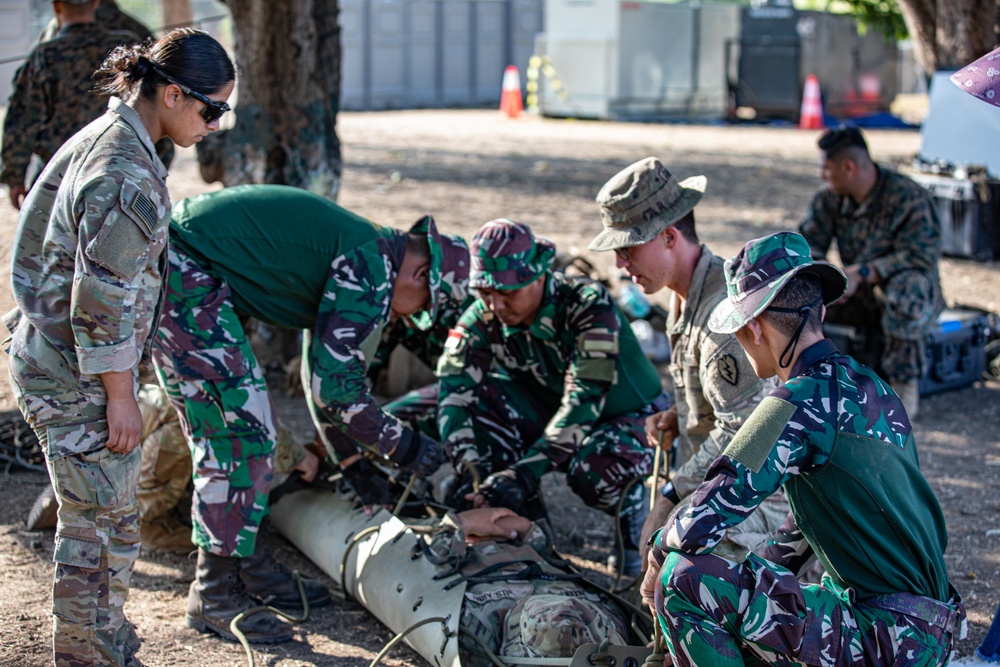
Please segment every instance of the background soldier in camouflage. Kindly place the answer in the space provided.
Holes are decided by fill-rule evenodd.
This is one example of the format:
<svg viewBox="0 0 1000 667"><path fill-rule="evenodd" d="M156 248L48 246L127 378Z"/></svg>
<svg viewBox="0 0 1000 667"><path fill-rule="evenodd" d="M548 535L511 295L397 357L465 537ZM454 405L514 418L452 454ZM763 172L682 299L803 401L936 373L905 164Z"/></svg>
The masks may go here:
<svg viewBox="0 0 1000 667"><path fill-rule="evenodd" d="M941 248L940 222L932 200L924 188L907 177L872 162L863 136L858 128L848 127L827 131L818 141L823 156L822 176L828 187L815 195L808 216L798 229L809 243L814 259L824 259L834 239L849 282L844 298L827 311L826 321L872 329L872 322L879 322L886 344L881 361L882 371L906 406L911 420L917 416L919 400L918 383L926 368L924 337L934 326L944 304L938 271Z"/></svg>
<svg viewBox="0 0 1000 667"><path fill-rule="evenodd" d="M872 370L839 353L822 332L823 307L842 296L848 280L836 266L811 261L804 237L785 232L749 242L725 267L729 297L716 308L709 323L711 330L736 334L760 377L779 376L786 384L764 399L713 465L690 505L656 535L642 592L663 626L674 665L800 664L805 665L944 665L949 661L954 635L964 627L964 610L957 592L950 586L944 559L947 537L942 509L919 469L915 439L901 400ZM727 529L742 521L782 484L793 509L780 535L763 552L736 563L709 554ZM793 573L815 552L827 573L820 585L800 585Z"/></svg>
<svg viewBox="0 0 1000 667"><path fill-rule="evenodd" d="M141 416L135 397L141 370L149 371L149 352L159 310L170 204L163 166L155 155L152 140L169 133L186 147L218 127L204 118L205 103L188 99L178 86L152 70L154 60L163 71L174 71L173 58L186 59L194 50L202 61L194 74L219 83L205 91L224 99L234 87L234 68L220 45L202 32L180 31L147 48L119 49L103 65L112 97L107 113L73 136L56 153L25 200L14 247L12 277L16 308L3 318L11 334L9 367L14 393L20 409L39 437L59 506L54 558L57 565L53 593L53 652L56 665L135 665L139 641L124 614L131 570L139 551L139 517L135 493L140 469Z"/></svg>
<svg viewBox="0 0 1000 667"><path fill-rule="evenodd" d="M473 238L470 286L480 294L451 333L439 366L441 390L439 428L458 476L449 486L447 501L453 505L489 503L518 511L536 501L541 476L553 469L566 472L569 485L588 505L613 513L621 502L620 527L627 554L622 572L635 575L641 567L638 546L642 523L649 508L643 483L632 483L649 475L653 458L643 444L643 423L656 402L666 407L656 371L640 349L630 327L606 288L598 282L570 278L550 270L555 250L550 240L534 237L526 225L508 220L495 220L484 225ZM485 480L475 496L473 470Z"/></svg>
<svg viewBox="0 0 1000 667"><path fill-rule="evenodd" d="M476 638L492 652L506 658L544 658L571 657L580 645L608 640L616 646L631 643L627 614L603 592L584 584L580 576L571 574L554 550L546 521L532 522L505 508L481 508L448 515L438 523L429 543L430 557L444 564L460 563L461 572L468 582L459 623L462 632L459 636L461 662L466 667L485 667L494 664L470 636Z"/></svg>
<svg viewBox="0 0 1000 667"><path fill-rule="evenodd" d="M441 446L380 410L366 382L366 366L390 317L411 317L423 327L433 321L442 276L455 271L441 251L441 236L428 216L409 233L377 226L315 194L286 186L246 185L189 198L178 205L171 221L170 275L155 357L161 381L179 414L195 460L194 541L199 548L199 568L188 599L187 623L229 637L228 621L249 605L246 600L227 597L230 573L235 568L253 595L292 609L301 604L290 573L260 576L281 568L262 556L257 533L265 514L274 468L276 421L264 378L240 324L245 316L276 327L313 330L313 344L302 352L308 393L322 419L324 438L330 430L419 475L429 475L445 460ZM341 460L345 476L360 495L368 481L363 463ZM311 606L328 602L330 593L313 581L307 588ZM272 627L256 635L256 641L279 641L291 637L288 632Z"/></svg>
<svg viewBox="0 0 1000 667"><path fill-rule="evenodd" d="M47 163L63 143L88 123L101 115L108 102L107 95L95 90L94 74L110 51L119 45L139 41L139 36L131 32L111 31L94 21L96 0L58 0L52 3L61 28L52 39L35 45L24 64L16 71L3 129L0 182L8 186L10 201L15 208L19 208L28 186L28 169L33 153Z"/></svg>
<svg viewBox="0 0 1000 667"><path fill-rule="evenodd" d="M95 20L105 31L125 33L136 36L130 40L141 42L154 39L153 34L145 25L120 9L117 4L116 0L100 0L95 13ZM173 141L168 137L163 137L154 144L159 158L168 170L175 154L175 147ZM53 18L39 37L38 42L44 42L55 38L59 32L60 28L58 17Z"/></svg>
<svg viewBox="0 0 1000 667"><path fill-rule="evenodd" d="M665 523L670 513L702 483L711 463L718 457L765 393L765 383L757 377L734 335L710 332L707 322L714 307L726 297L723 261L697 240L694 209L703 196L707 179L699 175L680 182L654 157L634 163L610 179L597 196L605 228L588 247L595 251L615 250L617 267L624 270L648 295L668 288L671 292L666 330L671 344L670 369L677 401L669 409L650 416L644 424L650 448L671 448L675 438L680 438L679 467L662 489L642 531L643 554L650 534ZM752 518L727 533L725 544L715 552L738 561L767 542L767 535L781 526L789 506L780 491L766 501Z"/></svg>

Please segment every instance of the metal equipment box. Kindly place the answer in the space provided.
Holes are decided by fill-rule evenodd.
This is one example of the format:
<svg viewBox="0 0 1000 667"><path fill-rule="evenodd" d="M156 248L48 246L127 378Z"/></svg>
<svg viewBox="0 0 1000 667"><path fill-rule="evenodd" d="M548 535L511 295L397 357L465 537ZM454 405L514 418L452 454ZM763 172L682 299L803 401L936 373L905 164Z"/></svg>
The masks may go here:
<svg viewBox="0 0 1000 667"><path fill-rule="evenodd" d="M957 306L943 311L934 330L927 335L926 346L928 372L919 382L920 395L929 395L966 386L982 378L986 365L986 345L996 333L994 329L995 323L989 313L976 308ZM824 323L824 332L834 343L840 351L853 357L859 362L875 370L880 376L886 377L879 363L884 347L884 340L880 329L864 329L842 324Z"/></svg>
<svg viewBox="0 0 1000 667"><path fill-rule="evenodd" d="M1000 256L1000 221L997 214L997 196L1000 191L1000 183L993 181L976 181L944 175L911 172L907 175L926 189L933 200L941 222L942 252L947 255L983 261L989 261Z"/></svg>

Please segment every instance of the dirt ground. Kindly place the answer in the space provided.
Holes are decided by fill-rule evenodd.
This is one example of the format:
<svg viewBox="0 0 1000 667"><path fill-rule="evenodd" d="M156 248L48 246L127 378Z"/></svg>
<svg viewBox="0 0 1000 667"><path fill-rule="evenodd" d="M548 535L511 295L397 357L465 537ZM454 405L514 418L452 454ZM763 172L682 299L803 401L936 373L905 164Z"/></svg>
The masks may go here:
<svg viewBox="0 0 1000 667"><path fill-rule="evenodd" d="M403 227L432 212L442 230L471 236L482 223L500 216L529 222L536 232L552 237L561 249L582 251L601 227L594 196L606 179L624 166L647 155L657 155L679 176L708 175L708 192L697 213L700 236L717 254L731 255L749 238L795 227L819 182L814 132L770 127L625 124L527 118L511 121L491 111L412 111L341 115L339 125L345 164L340 203L379 223ZM971 387L925 398L917 428L923 468L943 506L951 535L946 557L952 579L966 599L970 623L969 639L959 643L959 653L966 656L981 640L1000 599L1000 491L990 476L1000 471L1000 383L975 382ZM25 533L22 522L45 477L12 469L0 482L0 665L46 665L51 650L49 609L52 533ZM127 611L145 642L140 656L148 665L242 665L247 663L240 646L195 633L183 626L184 602L194 563L175 556L142 557L137 565ZM257 665L367 665L393 634L353 602L316 610L293 643L257 650ZM546 492L560 513L560 548L601 574L612 545L611 520L582 506L559 479L546 481ZM942 273L947 301L1000 311L1000 264L944 259ZM909 162L920 147L919 133L912 131L870 131L868 135L875 159L891 163ZM174 200L209 189L198 178L191 151L181 151L169 180ZM9 240L1 244L0 311L9 309ZM0 203L0 238L11 239L17 218L7 201ZM396 648L382 664L422 666L424 661L406 648ZM299 400L282 398L280 410L307 432ZM314 575L322 574L285 544L281 550L292 565ZM613 256L587 255L601 269L614 276ZM0 381L0 408L12 408L6 380Z"/></svg>

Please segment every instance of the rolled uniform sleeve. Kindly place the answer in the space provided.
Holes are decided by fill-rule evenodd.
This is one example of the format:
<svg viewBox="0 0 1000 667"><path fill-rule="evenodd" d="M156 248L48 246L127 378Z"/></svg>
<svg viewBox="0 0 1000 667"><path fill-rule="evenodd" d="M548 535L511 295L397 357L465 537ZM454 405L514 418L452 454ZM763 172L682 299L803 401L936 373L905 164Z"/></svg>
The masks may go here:
<svg viewBox="0 0 1000 667"><path fill-rule="evenodd" d="M403 431L402 422L381 410L367 381L367 363L375 355L383 327L389 318L394 275L389 265L387 250L380 241L366 244L347 254L333 260L326 285L309 354L310 372L309 391L322 416L352 440L382 456L387 456L396 449Z"/></svg>
<svg viewBox="0 0 1000 667"><path fill-rule="evenodd" d="M475 301L449 333L437 369L440 388L438 418L438 426L445 449L453 465L457 466L464 461L474 462L482 458L488 458L488 451L479 451L475 440L474 423L480 386L487 380L493 357L484 317L486 310L482 301Z"/></svg>
<svg viewBox="0 0 1000 667"><path fill-rule="evenodd" d="M702 394L714 413L714 425L696 453L682 465L671 478L675 490L682 499L693 492L705 478L712 463L723 451L752 412L762 397L764 384L757 376L746 355L733 335L711 333L706 327L698 347L701 353L698 370Z"/></svg>
<svg viewBox="0 0 1000 667"><path fill-rule="evenodd" d="M939 219L928 194L917 183L908 188L894 188L881 208L889 217L887 223L888 233L892 240L888 245L891 249L889 253L869 261L884 281L902 271L915 269L929 273L935 272L941 251L941 229ZM905 177L895 176L900 179Z"/></svg>
<svg viewBox="0 0 1000 667"><path fill-rule="evenodd" d="M77 256L71 293L71 325L80 373L96 375L108 372L123 372L136 368L143 354L141 343L136 341L137 298L142 286L142 271L147 265L159 218L157 208L146 193L150 186L125 177L102 179L84 190L77 202L80 223Z"/></svg>

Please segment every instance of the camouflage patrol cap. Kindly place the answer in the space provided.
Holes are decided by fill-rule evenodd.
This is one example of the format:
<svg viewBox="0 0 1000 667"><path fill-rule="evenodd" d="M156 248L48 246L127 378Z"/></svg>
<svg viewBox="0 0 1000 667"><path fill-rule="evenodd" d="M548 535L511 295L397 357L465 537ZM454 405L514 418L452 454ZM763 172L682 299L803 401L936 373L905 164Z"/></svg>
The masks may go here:
<svg viewBox="0 0 1000 667"><path fill-rule="evenodd" d="M428 215L420 219L410 228L409 233L427 234L430 256L430 264L428 278L428 284L430 291L430 306L428 310L415 313L409 317L418 329L425 331L430 329L436 320L438 309L445 298L451 298L459 302L464 300L468 292L470 264L469 251L465 240L458 236L438 232L432 216Z"/></svg>
<svg viewBox="0 0 1000 667"><path fill-rule="evenodd" d="M961 89L982 100L995 106L1000 106L1000 47L985 55L950 75L950 80Z"/></svg>
<svg viewBox="0 0 1000 667"><path fill-rule="evenodd" d="M471 257L472 267L469 285L473 289L486 288L504 290L513 290L523 287L536 279L549 269L555 256L555 246L548 238L535 236L526 224L506 219L495 219L482 226L471 241Z"/></svg>
<svg viewBox="0 0 1000 667"><path fill-rule="evenodd" d="M501 654L510 657L571 657L580 646L590 643L600 643L606 638L614 645L627 645L627 638L622 635L620 624L616 623L611 610L589 599L556 594L536 594L522 599L512 607L505 620Z"/></svg>
<svg viewBox="0 0 1000 667"><path fill-rule="evenodd" d="M694 176L679 182L656 157L648 157L631 165L614 176L601 189L595 199L601 208L603 230L587 247L595 251L607 251L639 245L650 241L666 228L680 220L696 206L703 196L708 180L703 176Z"/></svg>
<svg viewBox="0 0 1000 667"><path fill-rule="evenodd" d="M801 272L810 272L820 279L824 304L830 305L845 293L848 279L840 269L828 263L815 261L811 258L810 247L803 236L790 232L781 232L769 236L749 241L734 258L726 260L724 269L727 285L727 298L716 306L708 323L711 331L718 333L734 333L763 312L792 277Z"/></svg>

